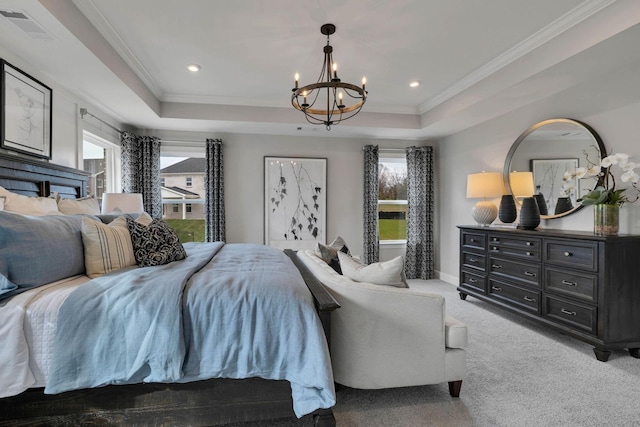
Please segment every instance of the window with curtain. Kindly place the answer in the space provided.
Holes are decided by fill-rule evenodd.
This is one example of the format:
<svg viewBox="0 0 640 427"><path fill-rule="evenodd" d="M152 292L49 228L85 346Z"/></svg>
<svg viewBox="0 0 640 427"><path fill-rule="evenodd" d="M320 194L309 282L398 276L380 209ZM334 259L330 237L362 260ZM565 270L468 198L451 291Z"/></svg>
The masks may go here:
<svg viewBox="0 0 640 427"><path fill-rule="evenodd" d="M378 175L378 215L379 235L380 243L385 244L406 243L407 219L407 168L406 157L404 152L399 153L385 152L381 149L379 154Z"/></svg>
<svg viewBox="0 0 640 427"><path fill-rule="evenodd" d="M87 194L101 200L103 192L120 192L120 150L119 146L87 131L83 131L82 154L82 168L91 173L87 190Z"/></svg>
<svg viewBox="0 0 640 427"><path fill-rule="evenodd" d="M176 147L163 142L160 161L162 166L160 170L162 187L163 218L177 233L182 242L205 242L205 154L203 146Z"/></svg>

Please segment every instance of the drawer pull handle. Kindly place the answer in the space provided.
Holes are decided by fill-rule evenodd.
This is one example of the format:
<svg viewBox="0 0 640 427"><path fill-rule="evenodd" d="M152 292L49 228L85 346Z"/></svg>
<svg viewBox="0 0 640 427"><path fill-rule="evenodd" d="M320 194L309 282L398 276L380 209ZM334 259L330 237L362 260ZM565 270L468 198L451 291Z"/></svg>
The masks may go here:
<svg viewBox="0 0 640 427"><path fill-rule="evenodd" d="M567 315L576 316L576 312L574 311L570 311L563 308L561 310L562 313Z"/></svg>
<svg viewBox="0 0 640 427"><path fill-rule="evenodd" d="M491 239L495 242L498 242L500 240L498 238L494 237Z"/></svg>
<svg viewBox="0 0 640 427"><path fill-rule="evenodd" d="M567 251L565 253L564 251L564 256L567 257L573 256L572 255L572 253Z"/></svg>
<svg viewBox="0 0 640 427"><path fill-rule="evenodd" d="M562 284L569 286L577 286L577 283L575 282L571 282L566 280L562 280Z"/></svg>
<svg viewBox="0 0 640 427"><path fill-rule="evenodd" d="M527 246L531 246L534 244L532 242L528 241L526 243Z"/></svg>
<svg viewBox="0 0 640 427"><path fill-rule="evenodd" d="M470 278L467 280L471 283L476 283L477 281L477 279L471 278Z"/></svg>
<svg viewBox="0 0 640 427"><path fill-rule="evenodd" d="M500 265L494 264L493 263L491 267L495 269L502 269L502 266Z"/></svg>
<svg viewBox="0 0 640 427"><path fill-rule="evenodd" d="M492 247L491 250L494 251L498 251L498 248L496 247Z"/></svg>
<svg viewBox="0 0 640 427"><path fill-rule="evenodd" d="M525 301L530 302L535 302L537 301L533 298L526 296L523 297Z"/></svg>
<svg viewBox="0 0 640 427"><path fill-rule="evenodd" d="M536 273L532 273L532 272L525 271L524 274L526 276L532 277L536 277L537 275Z"/></svg>
<svg viewBox="0 0 640 427"><path fill-rule="evenodd" d="M476 241L474 238L470 238L470 242L472 242L472 243Z"/></svg>
<svg viewBox="0 0 640 427"><path fill-rule="evenodd" d="M478 260L475 258L469 258L469 262L474 263L476 263Z"/></svg>
<svg viewBox="0 0 640 427"><path fill-rule="evenodd" d="M492 286L492 290L497 291L502 291L502 289L501 288L496 286Z"/></svg>
<svg viewBox="0 0 640 427"><path fill-rule="evenodd" d="M526 252L526 255L528 256L532 256L535 255L531 252Z"/></svg>

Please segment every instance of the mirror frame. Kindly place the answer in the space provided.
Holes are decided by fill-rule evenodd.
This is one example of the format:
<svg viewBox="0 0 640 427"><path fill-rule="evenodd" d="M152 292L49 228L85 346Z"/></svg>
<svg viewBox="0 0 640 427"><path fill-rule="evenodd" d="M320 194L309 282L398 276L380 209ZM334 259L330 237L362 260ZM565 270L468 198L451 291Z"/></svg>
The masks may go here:
<svg viewBox="0 0 640 427"><path fill-rule="evenodd" d="M599 150L601 159L606 156L606 149L601 138L595 130L585 123L577 120L565 118L556 118L541 121L533 125L517 138L511 147L505 159L503 170L503 178L505 189L508 194L512 194L509 178L513 156L520 145L531 133L540 128L549 124L560 123L572 124L580 127L587 131L595 141ZM564 217L580 210L583 206L579 204L571 210L559 214L549 215L541 215L541 219L552 219ZM519 204L518 199L515 203Z"/></svg>

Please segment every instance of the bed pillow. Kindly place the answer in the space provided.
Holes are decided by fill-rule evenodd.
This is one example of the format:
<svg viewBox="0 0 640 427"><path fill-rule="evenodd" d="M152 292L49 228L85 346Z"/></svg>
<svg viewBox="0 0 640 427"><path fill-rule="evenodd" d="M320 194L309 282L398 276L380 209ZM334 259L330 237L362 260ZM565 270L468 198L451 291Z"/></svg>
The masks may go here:
<svg viewBox="0 0 640 427"><path fill-rule="evenodd" d="M58 200L57 205L59 211L64 214L82 214L97 215L101 214L98 200L92 197L83 197L85 198L73 199L66 199L62 198Z"/></svg>
<svg viewBox="0 0 640 427"><path fill-rule="evenodd" d="M94 218L84 217L81 230L84 249L84 260L87 276L95 278L115 270L136 265L136 261L133 250L133 245L127 223L127 218L134 219L127 215L122 215L107 224ZM149 225L152 220L148 214L143 213L136 220L139 224Z"/></svg>
<svg viewBox="0 0 640 427"><path fill-rule="evenodd" d="M387 261L364 265L353 259L348 255L338 251L338 256L341 268L344 276L352 280L359 282L366 282L378 285L385 285L404 288L408 287L404 272L404 261L402 255Z"/></svg>
<svg viewBox="0 0 640 427"><path fill-rule="evenodd" d="M76 275L82 275L85 271L81 232L82 218L78 216L27 216L5 211L0 211L0 274L19 288L14 291L2 295L7 296L24 290Z"/></svg>
<svg viewBox="0 0 640 427"><path fill-rule="evenodd" d="M127 221L128 228L131 235L135 257L138 265L142 267L161 265L186 258L186 253L176 233L168 224L163 221L155 218L148 226L128 218Z"/></svg>
<svg viewBox="0 0 640 427"><path fill-rule="evenodd" d="M39 216L60 214L57 206L56 199L51 197L31 197L11 192L0 186L0 196L5 196L4 210L27 215Z"/></svg>

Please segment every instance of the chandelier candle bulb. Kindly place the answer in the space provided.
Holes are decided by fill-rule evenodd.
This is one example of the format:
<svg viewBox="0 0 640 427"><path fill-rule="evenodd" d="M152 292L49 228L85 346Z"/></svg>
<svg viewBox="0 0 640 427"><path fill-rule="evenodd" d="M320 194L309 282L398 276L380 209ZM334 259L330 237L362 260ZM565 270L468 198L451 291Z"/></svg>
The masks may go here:
<svg viewBox="0 0 640 427"><path fill-rule="evenodd" d="M295 82L295 86L294 90L297 89L298 89L299 79L299 75L297 72L294 76Z"/></svg>
<svg viewBox="0 0 640 427"><path fill-rule="evenodd" d="M364 92L365 90L365 85L367 81L366 77L363 77L362 80L362 88Z"/></svg>

